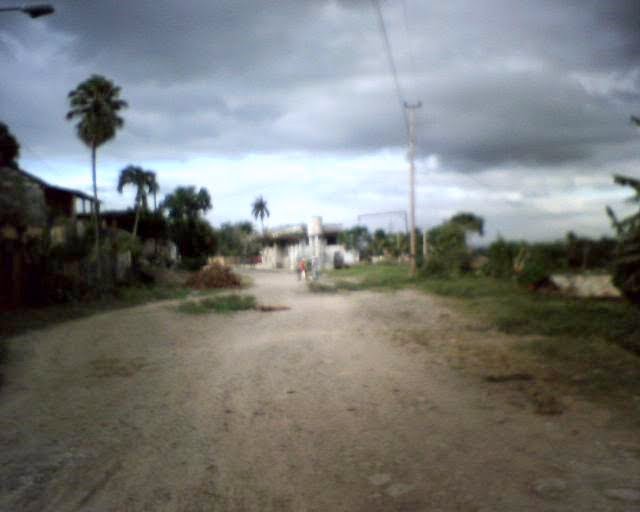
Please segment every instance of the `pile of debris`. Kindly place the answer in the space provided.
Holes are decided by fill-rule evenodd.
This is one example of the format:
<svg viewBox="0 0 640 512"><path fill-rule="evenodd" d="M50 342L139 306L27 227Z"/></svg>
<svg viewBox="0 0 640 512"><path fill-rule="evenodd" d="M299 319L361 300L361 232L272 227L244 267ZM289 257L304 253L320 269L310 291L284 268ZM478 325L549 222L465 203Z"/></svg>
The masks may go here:
<svg viewBox="0 0 640 512"><path fill-rule="evenodd" d="M241 287L241 280L239 276L233 272L231 268L217 263L212 263L205 266L200 270L189 278L186 284L191 287L197 289L226 288Z"/></svg>

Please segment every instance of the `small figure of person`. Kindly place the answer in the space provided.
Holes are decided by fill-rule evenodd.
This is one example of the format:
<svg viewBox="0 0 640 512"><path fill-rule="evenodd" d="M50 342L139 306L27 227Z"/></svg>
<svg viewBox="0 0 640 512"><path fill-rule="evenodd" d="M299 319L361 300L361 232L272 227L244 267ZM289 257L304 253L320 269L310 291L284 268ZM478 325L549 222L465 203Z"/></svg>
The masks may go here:
<svg viewBox="0 0 640 512"><path fill-rule="evenodd" d="M298 279L306 280L306 262L304 258L303 258L299 260L298 269Z"/></svg>

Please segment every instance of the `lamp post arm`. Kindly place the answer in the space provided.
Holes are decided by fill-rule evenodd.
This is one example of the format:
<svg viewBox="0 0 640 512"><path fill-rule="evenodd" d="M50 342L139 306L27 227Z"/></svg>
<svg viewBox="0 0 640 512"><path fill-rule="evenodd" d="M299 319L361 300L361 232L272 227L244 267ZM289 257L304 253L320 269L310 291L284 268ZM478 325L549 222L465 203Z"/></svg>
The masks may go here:
<svg viewBox="0 0 640 512"><path fill-rule="evenodd" d="M35 18L55 13L54 7L48 4L39 4L37 5L33 5L21 7L14 6L10 7L0 7L0 12L21 12L28 15L32 18Z"/></svg>

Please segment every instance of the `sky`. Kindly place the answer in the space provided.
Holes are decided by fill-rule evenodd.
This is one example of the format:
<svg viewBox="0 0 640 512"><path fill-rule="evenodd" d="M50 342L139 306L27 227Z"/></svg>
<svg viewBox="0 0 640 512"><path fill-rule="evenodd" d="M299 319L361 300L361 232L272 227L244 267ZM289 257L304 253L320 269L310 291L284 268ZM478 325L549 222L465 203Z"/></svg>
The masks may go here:
<svg viewBox="0 0 640 512"><path fill-rule="evenodd" d="M346 226L357 224L361 214L408 210L407 131L399 99L423 104L416 112L416 223L422 229L432 227L459 211L470 211L485 218L487 241L499 236L518 239L549 240L564 237L569 230L592 237L612 234L605 205L625 213L629 191L612 183L614 173L640 177L640 131L629 123L630 114L640 114L640 2L634 0L451 0L444 2L420 0L378 0L401 90L396 90L373 0L53 0L56 14L35 20L19 13L0 13L0 116L21 143L20 167L56 185L91 192L90 152L78 139L72 122L65 121L68 92L94 73L106 76L119 86L130 107L123 111L124 128L98 151L98 188L105 209L131 207L134 191L116 192L119 171L130 164L156 171L163 196L182 184L208 188L214 203L207 217L214 224L251 219L251 203L262 194L270 211L266 226L305 222L315 215ZM404 229L403 215L381 215L360 218L372 228ZM0 0L0 7L16 4Z"/></svg>

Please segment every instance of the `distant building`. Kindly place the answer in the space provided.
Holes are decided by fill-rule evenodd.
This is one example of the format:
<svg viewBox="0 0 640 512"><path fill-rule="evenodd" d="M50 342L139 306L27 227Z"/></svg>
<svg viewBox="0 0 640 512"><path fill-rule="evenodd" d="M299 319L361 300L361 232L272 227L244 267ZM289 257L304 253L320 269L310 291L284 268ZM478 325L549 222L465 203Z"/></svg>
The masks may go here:
<svg viewBox="0 0 640 512"><path fill-rule="evenodd" d="M344 265L349 265L358 261L359 256L357 251L347 250L345 246L339 243L339 234L343 231L340 224L323 224L322 217L312 217L311 221L308 226L304 224L296 224L283 226L270 230L265 237L265 246L261 252L261 267L274 269L279 268L295 270L300 260L317 258L318 265L321 269Z"/></svg>

